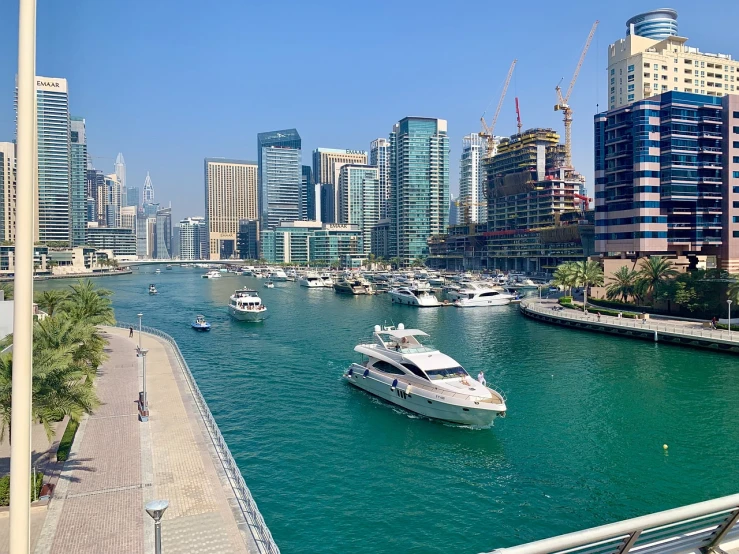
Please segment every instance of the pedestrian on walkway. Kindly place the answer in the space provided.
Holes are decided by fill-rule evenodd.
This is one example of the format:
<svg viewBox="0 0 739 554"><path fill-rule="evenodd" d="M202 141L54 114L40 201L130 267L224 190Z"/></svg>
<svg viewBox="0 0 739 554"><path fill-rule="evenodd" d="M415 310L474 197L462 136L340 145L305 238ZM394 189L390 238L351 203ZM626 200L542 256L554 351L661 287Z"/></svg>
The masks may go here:
<svg viewBox="0 0 739 554"><path fill-rule="evenodd" d="M132 326L130 327L129 328L129 338L133 338L134 334L134 331Z"/></svg>
<svg viewBox="0 0 739 554"><path fill-rule="evenodd" d="M597 319L600 323L601 317L601 313L599 312L597 312Z"/></svg>
<svg viewBox="0 0 739 554"><path fill-rule="evenodd" d="M717 318L714 316L711 321L711 328L715 330L717 327Z"/></svg>
<svg viewBox="0 0 739 554"><path fill-rule="evenodd" d="M622 312L619 312L618 315L618 319L622 319L622 314L623 316Z"/></svg>

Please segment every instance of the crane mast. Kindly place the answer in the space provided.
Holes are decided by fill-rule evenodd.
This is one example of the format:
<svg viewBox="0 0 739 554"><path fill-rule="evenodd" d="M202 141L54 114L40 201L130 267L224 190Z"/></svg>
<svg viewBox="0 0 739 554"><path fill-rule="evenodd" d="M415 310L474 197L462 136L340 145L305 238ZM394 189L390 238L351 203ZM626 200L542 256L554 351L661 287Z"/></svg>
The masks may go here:
<svg viewBox="0 0 739 554"><path fill-rule="evenodd" d="M485 118L485 113L481 118L482 131L478 135L487 139L487 146L486 157L492 157L495 148L494 135L494 131L497 120L501 110L504 99L506 95L517 59L514 59L510 66L496 110L490 125L487 125Z"/></svg>

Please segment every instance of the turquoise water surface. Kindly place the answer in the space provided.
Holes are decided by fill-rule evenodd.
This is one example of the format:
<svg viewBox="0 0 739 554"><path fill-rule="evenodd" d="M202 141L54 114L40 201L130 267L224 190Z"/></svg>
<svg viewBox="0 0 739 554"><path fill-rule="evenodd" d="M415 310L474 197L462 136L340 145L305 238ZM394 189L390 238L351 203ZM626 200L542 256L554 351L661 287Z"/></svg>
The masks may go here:
<svg viewBox="0 0 739 554"><path fill-rule="evenodd" d="M116 315L119 321L135 321L142 311L144 324L162 329L176 338L282 552L377 554L478 553L737 492L739 479L733 471L738 455L739 359L733 356L557 328L522 318L516 306L478 309L417 309L392 305L388 296L348 297L326 290L310 290L293 283L278 283L274 289L265 289L261 280L231 275L216 280L200 279L203 269L163 269L159 276L148 266L131 275L95 280L112 291ZM508 416L489 429L469 429L420 418L378 400L342 382L342 371L358 357L352 347L370 336L373 325L392 321L428 331L435 345L459 361L473 375L483 368L488 381L508 395ZM234 288L257 287L272 316L262 324L237 323L228 317L225 306ZM200 312L214 325L208 334L192 331L188 323ZM36 290L69 285L68 280L37 283ZM146 294L151 281L160 289L157 297Z"/></svg>

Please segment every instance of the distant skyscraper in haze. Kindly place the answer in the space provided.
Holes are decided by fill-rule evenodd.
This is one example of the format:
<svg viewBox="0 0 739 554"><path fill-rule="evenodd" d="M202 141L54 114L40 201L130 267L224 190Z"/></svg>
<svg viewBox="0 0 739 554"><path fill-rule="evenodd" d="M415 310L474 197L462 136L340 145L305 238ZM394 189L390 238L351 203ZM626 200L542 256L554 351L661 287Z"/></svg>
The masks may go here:
<svg viewBox="0 0 739 554"><path fill-rule="evenodd" d="M414 259L428 256L427 239L432 235L445 233L448 222L449 190L449 146L446 120L432 118L406 117L395 124L390 135L392 192L391 205L391 252L401 258L403 264L410 264Z"/></svg>
<svg viewBox="0 0 739 554"><path fill-rule="evenodd" d="M258 133L258 170L259 202L261 229L267 229L276 227L283 222L300 220L300 192L302 176L301 153L301 139L296 129L287 129L278 131Z"/></svg>
<svg viewBox="0 0 739 554"><path fill-rule="evenodd" d="M127 187L126 193L127 197L126 205L138 207L140 204L140 199L139 195L140 189L137 187Z"/></svg>
<svg viewBox="0 0 739 554"><path fill-rule="evenodd" d="M384 138L379 138L371 142L370 153L370 165L377 167L379 174L379 189L380 211L381 220L389 217L390 182L390 144L388 140Z"/></svg>
<svg viewBox="0 0 739 554"><path fill-rule="evenodd" d="M155 237L155 250L154 255L156 259L172 259L172 229L171 208L168 207L158 210L156 216Z"/></svg>
<svg viewBox="0 0 739 554"><path fill-rule="evenodd" d="M79 117L72 117L70 134L71 148L71 227L71 246L80 246L85 244L87 223L87 163L88 159L85 120Z"/></svg>
<svg viewBox="0 0 739 554"><path fill-rule="evenodd" d="M10 142L0 142L0 241L4 241L15 242L15 207L16 187L15 144Z"/></svg>
<svg viewBox="0 0 739 554"><path fill-rule="evenodd" d="M239 221L243 219L256 219L258 215L257 184L257 163L253 161L235 160L220 158L206 158L204 166L205 188L205 201L210 259L218 260L232 257L237 251L236 243Z"/></svg>
<svg viewBox="0 0 739 554"><path fill-rule="evenodd" d="M87 169L86 174L86 191L88 207L87 216L87 222L96 222L100 225L106 225L105 216L106 195L105 178L103 172L95 169ZM90 210L90 203L92 205Z"/></svg>
<svg viewBox="0 0 739 554"><path fill-rule="evenodd" d="M120 206L121 192L120 193L121 186L115 173L105 176L106 193L105 196L105 214L106 226L111 227L121 227L121 215Z"/></svg>
<svg viewBox="0 0 739 554"><path fill-rule="evenodd" d="M54 242L70 243L72 237L71 212L71 147L69 102L67 80L62 78L55 78L36 76L37 150L37 207L34 215L36 232L34 234L37 240L43 243Z"/></svg>
<svg viewBox="0 0 739 554"><path fill-rule="evenodd" d="M473 133L464 137L460 165L459 196L460 210L464 217L468 217L471 223L483 223L487 220L484 194L485 178L482 161L487 151L487 139L482 137L477 133Z"/></svg>
<svg viewBox="0 0 739 554"><path fill-rule="evenodd" d="M116 175L120 184L121 190L121 197L120 204L122 207L128 205L127 189L126 176L126 167L124 158L122 153L118 153L115 161L114 168L114 172Z"/></svg>
<svg viewBox="0 0 739 554"><path fill-rule="evenodd" d="M147 173L143 189L143 203L154 203L154 190L151 178L148 171Z"/></svg>

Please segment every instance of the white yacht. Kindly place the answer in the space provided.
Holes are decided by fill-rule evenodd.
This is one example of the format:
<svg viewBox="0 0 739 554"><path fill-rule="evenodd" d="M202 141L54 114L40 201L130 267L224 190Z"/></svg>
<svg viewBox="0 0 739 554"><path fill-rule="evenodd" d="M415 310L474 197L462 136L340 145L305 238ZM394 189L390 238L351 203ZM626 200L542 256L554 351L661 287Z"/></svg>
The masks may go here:
<svg viewBox="0 0 739 554"><path fill-rule="evenodd" d="M330 273L324 273L320 275L320 277L322 281L323 287L329 288L333 288L334 284L334 281Z"/></svg>
<svg viewBox="0 0 739 554"><path fill-rule="evenodd" d="M420 307L437 307L441 305L435 295L428 290L408 287L398 287L390 290L388 293L393 303L403 304Z"/></svg>
<svg viewBox="0 0 739 554"><path fill-rule="evenodd" d="M510 304L517 296L507 293L503 288L495 288L493 289L484 289L472 291L466 291L467 297L463 296L454 301L455 306L460 307L475 307L500 306Z"/></svg>
<svg viewBox="0 0 739 554"><path fill-rule="evenodd" d="M300 286L311 288L323 288L324 286L323 281L318 273L314 272L308 272L299 278L298 282Z"/></svg>
<svg viewBox="0 0 739 554"><path fill-rule="evenodd" d="M202 274L202 278L206 278L211 279L221 278L221 274L220 272L216 270L212 270L203 275Z"/></svg>
<svg viewBox="0 0 739 554"><path fill-rule="evenodd" d="M372 285L366 279L359 277L341 277L334 285L335 292L347 294L358 295L373 294Z"/></svg>
<svg viewBox="0 0 739 554"><path fill-rule="evenodd" d="M470 293L474 293L493 290L495 287L494 285L476 281L464 281L455 285L451 285L447 288L446 293L447 298L451 301L455 301L464 298L468 298Z"/></svg>
<svg viewBox="0 0 739 554"><path fill-rule="evenodd" d="M235 291L229 300L228 310L230 315L234 318L240 321L257 322L266 319L267 315L267 309L262 303L261 299L256 291L252 289L240 289Z"/></svg>
<svg viewBox="0 0 739 554"><path fill-rule="evenodd" d="M456 423L478 426L488 426L499 416L505 416L506 408L505 395L482 384L469 375L459 363L432 346L422 344L417 338L429 336L424 332L416 329L405 329L401 323L398 328L375 325L372 344L358 344L354 350L365 357L361 364L353 363L342 376L353 385L387 401L424 416Z"/></svg>
<svg viewBox="0 0 739 554"><path fill-rule="evenodd" d="M289 281L296 281L297 277L297 273L295 269L289 269L285 272L286 274L286 280Z"/></svg>
<svg viewBox="0 0 739 554"><path fill-rule="evenodd" d="M271 271L269 275L269 279L273 282L287 282L288 278L284 270L278 268Z"/></svg>

